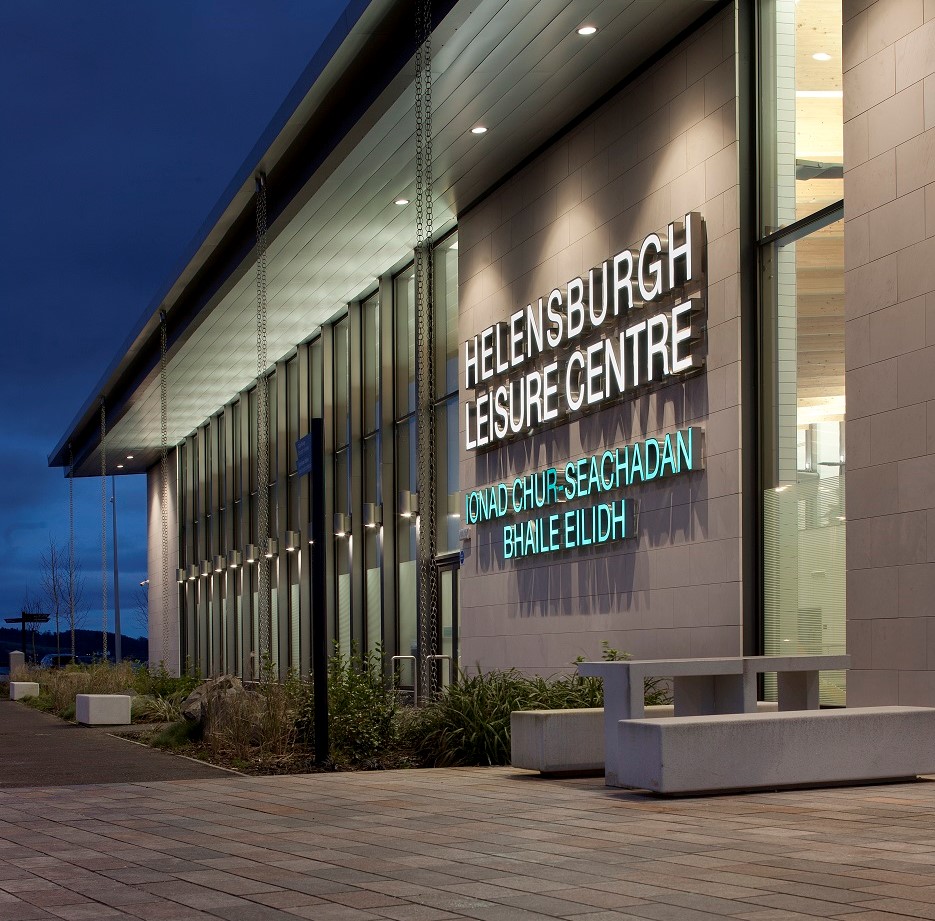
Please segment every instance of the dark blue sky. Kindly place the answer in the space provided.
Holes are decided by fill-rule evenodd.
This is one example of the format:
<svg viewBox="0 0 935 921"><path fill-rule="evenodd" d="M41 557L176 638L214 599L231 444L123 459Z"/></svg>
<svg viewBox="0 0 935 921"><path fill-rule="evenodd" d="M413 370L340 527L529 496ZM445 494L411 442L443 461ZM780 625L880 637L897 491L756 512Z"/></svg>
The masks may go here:
<svg viewBox="0 0 935 921"><path fill-rule="evenodd" d="M345 0L159 0L129 3L125 0L5 0L0 5L0 157L3 181L2 256L5 282L0 286L2 383L0 406L0 617L18 614L27 589L39 588L39 558L51 535L65 543L68 535L67 481L45 461L139 317L187 250L188 244L344 7ZM136 635L142 628L134 612L134 594L146 571L144 477L117 479L123 632ZM77 551L85 573L89 628L101 624L100 479L79 479L75 483Z"/></svg>

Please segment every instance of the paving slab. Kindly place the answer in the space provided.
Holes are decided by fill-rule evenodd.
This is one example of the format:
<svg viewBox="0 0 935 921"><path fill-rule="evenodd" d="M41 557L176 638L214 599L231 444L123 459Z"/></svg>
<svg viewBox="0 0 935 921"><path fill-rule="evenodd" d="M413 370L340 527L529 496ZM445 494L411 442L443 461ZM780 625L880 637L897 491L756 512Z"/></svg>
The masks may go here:
<svg viewBox="0 0 935 921"><path fill-rule="evenodd" d="M0 787L49 786L196 779L229 776L226 771L117 738L104 731L69 723L15 701L0 700Z"/></svg>
<svg viewBox="0 0 935 921"><path fill-rule="evenodd" d="M152 921L285 921L301 917L318 921L445 921L469 918L478 921L711 921L717 917L761 921L826 918L862 921L935 916L935 784L925 781L909 784L666 800L606 788L600 778L574 780L533 777L508 767L306 775L272 778L234 776L79 786L0 788L0 920L125 918Z"/></svg>

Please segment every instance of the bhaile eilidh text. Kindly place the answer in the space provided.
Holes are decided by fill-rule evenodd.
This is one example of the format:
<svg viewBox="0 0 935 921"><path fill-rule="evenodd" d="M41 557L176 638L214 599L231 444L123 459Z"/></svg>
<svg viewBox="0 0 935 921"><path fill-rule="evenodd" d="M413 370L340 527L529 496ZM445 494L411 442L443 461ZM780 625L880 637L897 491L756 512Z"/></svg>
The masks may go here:
<svg viewBox="0 0 935 921"><path fill-rule="evenodd" d="M473 525L546 509L550 506L583 499L605 499L608 493L660 478L698 470L703 468L702 431L697 428L687 428L658 438L651 438L568 462L561 468L552 467L503 482L469 491L465 495L465 517L467 524ZM602 544L635 536L635 503L629 498L608 499L583 507L577 507L503 525L504 558L510 559Z"/></svg>
<svg viewBox="0 0 935 921"><path fill-rule="evenodd" d="M493 324L464 343L464 387L475 394L465 401L466 449L470 451L533 432L539 425L555 422L571 411L589 410L644 387L663 384L701 369L703 361L698 344L702 334L705 307L704 274L704 226L700 214L690 212L682 222L669 223L666 234L649 233L638 249L625 249L588 272L587 280L576 277L511 315L509 321Z"/></svg>

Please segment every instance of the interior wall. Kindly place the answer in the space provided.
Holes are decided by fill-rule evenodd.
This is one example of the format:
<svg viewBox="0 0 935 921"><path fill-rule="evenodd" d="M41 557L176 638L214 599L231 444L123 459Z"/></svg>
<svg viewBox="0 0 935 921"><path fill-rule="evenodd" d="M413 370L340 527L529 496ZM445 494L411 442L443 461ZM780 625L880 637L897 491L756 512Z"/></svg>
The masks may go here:
<svg viewBox="0 0 935 921"><path fill-rule="evenodd" d="M465 543L461 579L461 666L512 667L545 674L570 667L576 656L599 657L602 641L641 658L738 655L742 649L739 218L735 24L733 10L725 10L460 220L460 342L578 276L694 209L706 221L708 302L706 372L484 453L465 449L465 390L461 395L461 496L473 488L499 482L586 455L696 424L705 431L706 469L627 489L617 494L639 500L638 537L584 550L567 550L521 560L504 560L501 522L478 523Z"/></svg>

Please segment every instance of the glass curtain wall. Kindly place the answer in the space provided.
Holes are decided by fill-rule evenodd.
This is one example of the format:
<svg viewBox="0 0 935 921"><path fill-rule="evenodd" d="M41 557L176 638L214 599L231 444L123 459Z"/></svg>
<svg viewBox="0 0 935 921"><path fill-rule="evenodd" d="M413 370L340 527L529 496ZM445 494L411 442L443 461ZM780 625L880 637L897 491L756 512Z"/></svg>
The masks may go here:
<svg viewBox="0 0 935 921"><path fill-rule="evenodd" d="M382 510L381 465L382 455L381 427L382 411L381 390L380 297L376 294L361 303L362 351L362 447L364 516L363 545L365 648L370 654L383 646L382 565Z"/></svg>
<svg viewBox="0 0 935 921"><path fill-rule="evenodd" d="M764 654L837 654L845 652L845 472L843 138L841 0L762 0L760 9L761 115L760 253L762 310ZM821 703L844 704L844 673L822 673ZM767 675L767 694L775 694L775 682Z"/></svg>
<svg viewBox="0 0 935 921"><path fill-rule="evenodd" d="M402 498L410 497L409 504L401 506L401 513L396 523L397 611L397 631L399 655L418 656L417 615L417 541L418 535L416 450L416 338L414 270L411 266L394 278L395 368L396 391L395 395L396 487ZM400 673L401 686L413 687L416 679L410 662Z"/></svg>
<svg viewBox="0 0 935 921"><path fill-rule="evenodd" d="M346 656L354 647L371 653L389 639L383 656L414 654L417 642L416 599L417 484L416 477L416 342L413 273L410 267L381 289L391 296L370 295L279 362L269 376L270 468L270 533L280 548L270 562L273 665L280 675L309 672L311 605L326 605L329 637ZM251 679L259 676L258 570L248 549L261 543L258 532L257 393L253 385L192 433L179 448L179 564L182 568L183 654L190 667L208 675L227 671ZM459 527L457 237L451 234L436 249L437 388L434 397L437 417L438 553L457 551ZM307 419L326 419L325 491L327 547L327 597L310 598L307 544L309 492L298 472L296 442L308 433ZM442 652L454 656L452 622L443 625ZM342 538L332 524L339 512L351 526ZM384 555L384 527L391 527L393 549ZM395 489L411 496L402 507L388 493ZM410 665L402 683L411 685L414 675Z"/></svg>

